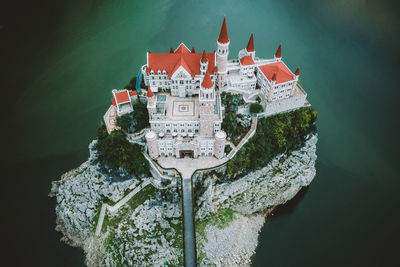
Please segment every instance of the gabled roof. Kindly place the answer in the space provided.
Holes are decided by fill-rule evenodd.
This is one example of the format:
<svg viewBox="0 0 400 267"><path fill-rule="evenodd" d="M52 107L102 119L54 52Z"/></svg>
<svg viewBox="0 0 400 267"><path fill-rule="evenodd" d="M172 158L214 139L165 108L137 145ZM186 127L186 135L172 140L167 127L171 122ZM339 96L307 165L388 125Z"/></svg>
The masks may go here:
<svg viewBox="0 0 400 267"><path fill-rule="evenodd" d="M191 53L191 51L182 43L181 43L174 52L177 53Z"/></svg>
<svg viewBox="0 0 400 267"><path fill-rule="evenodd" d="M281 62L277 62L260 66L258 67L266 77L269 81L271 81L275 73L276 82L277 84L286 82L294 80L293 73L286 67L284 63L280 61Z"/></svg>
<svg viewBox="0 0 400 267"><path fill-rule="evenodd" d="M228 34L227 30L226 21L225 16L223 22L220 33L218 40L219 43L223 43L224 44L229 42Z"/></svg>
<svg viewBox="0 0 400 267"><path fill-rule="evenodd" d="M212 80L211 79L210 73L207 71L205 75L201 84L201 85L203 88L208 89L212 88L213 84Z"/></svg>
<svg viewBox="0 0 400 267"><path fill-rule="evenodd" d="M249 40L248 44L246 48L247 52L252 52L256 51L254 49L254 44L253 33L252 33Z"/></svg>
<svg viewBox="0 0 400 267"><path fill-rule="evenodd" d="M245 56L241 58L240 61L241 65L245 66L249 65L253 65L255 64L251 56Z"/></svg>
<svg viewBox="0 0 400 267"><path fill-rule="evenodd" d="M181 66L193 77L197 75L201 74L200 67L200 60L204 54L200 53L191 53L188 49L186 52L185 45L181 44L174 53L149 53L148 58L146 72L149 73L152 69L156 74L158 70L162 71L165 70L170 78L179 68ZM208 67L212 74L216 72L215 63L215 52L211 53L205 53L205 55L208 60Z"/></svg>
<svg viewBox="0 0 400 267"><path fill-rule="evenodd" d="M116 100L115 98L117 104L122 104L128 102L130 102L131 99L130 98L128 90L122 90L124 91L116 92L115 95Z"/></svg>

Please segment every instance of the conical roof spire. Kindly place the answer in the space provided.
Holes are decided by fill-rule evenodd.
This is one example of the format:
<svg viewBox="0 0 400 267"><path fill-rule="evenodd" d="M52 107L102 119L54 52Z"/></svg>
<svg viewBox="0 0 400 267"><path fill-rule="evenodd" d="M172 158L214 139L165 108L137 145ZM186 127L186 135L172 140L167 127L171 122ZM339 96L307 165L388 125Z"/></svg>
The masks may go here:
<svg viewBox="0 0 400 267"><path fill-rule="evenodd" d="M254 46L253 33L252 33L249 40L248 44L246 48L247 52L254 52Z"/></svg>
<svg viewBox="0 0 400 267"><path fill-rule="evenodd" d="M275 58L281 58L281 43L278 47L278 48L275 54Z"/></svg>
<svg viewBox="0 0 400 267"><path fill-rule="evenodd" d="M172 47L170 49L170 53L174 53L174 51Z"/></svg>
<svg viewBox="0 0 400 267"><path fill-rule="evenodd" d="M195 49L196 48L192 47L191 53L195 53Z"/></svg>
<svg viewBox="0 0 400 267"><path fill-rule="evenodd" d="M212 88L213 84L209 71L207 71L203 79L201 86L206 89L208 89Z"/></svg>
<svg viewBox="0 0 400 267"><path fill-rule="evenodd" d="M297 76L299 76L300 73L299 68L298 66L294 74Z"/></svg>
<svg viewBox="0 0 400 267"><path fill-rule="evenodd" d="M151 90L149 86L147 92L147 97L150 98L154 96L153 92Z"/></svg>
<svg viewBox="0 0 400 267"><path fill-rule="evenodd" d="M204 49L203 52L201 60L202 63L207 63L207 59L206 54Z"/></svg>
<svg viewBox="0 0 400 267"><path fill-rule="evenodd" d="M226 23L226 19L225 16L223 22L220 33L218 40L219 43L223 43L224 44L229 42L228 34L227 29Z"/></svg>

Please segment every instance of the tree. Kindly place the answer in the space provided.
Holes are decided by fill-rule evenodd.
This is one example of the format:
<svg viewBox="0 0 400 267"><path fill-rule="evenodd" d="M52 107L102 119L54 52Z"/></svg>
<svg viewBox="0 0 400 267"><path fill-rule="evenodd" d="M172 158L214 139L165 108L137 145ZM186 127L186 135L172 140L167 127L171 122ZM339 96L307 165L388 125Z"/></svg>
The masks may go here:
<svg viewBox="0 0 400 267"><path fill-rule="evenodd" d="M259 113L263 111L263 108L261 104L257 103L253 103L251 104L250 105L250 112L254 114Z"/></svg>
<svg viewBox="0 0 400 267"><path fill-rule="evenodd" d="M315 122L317 118L317 112L311 107L304 107L291 112L279 114L265 118L259 119L256 133L238 152L227 164L227 172L231 179L237 179L243 173L264 167L270 160L278 154L286 151L290 151L298 148L305 140L307 134L315 130Z"/></svg>
<svg viewBox="0 0 400 267"><path fill-rule="evenodd" d="M107 166L113 170L117 170L121 168L125 169L128 173L136 175L149 175L149 163L144 157L141 150L141 146L137 144L133 144L129 142L126 138L125 133L119 130L114 130L108 135L104 124L98 128L98 139L97 148L99 156L99 160L102 165Z"/></svg>
<svg viewBox="0 0 400 267"><path fill-rule="evenodd" d="M140 101L139 95L133 105L133 112L131 113L133 117L136 121L135 130L138 131L142 130L144 128L149 126L149 118L146 104L145 104L141 102Z"/></svg>
<svg viewBox="0 0 400 267"><path fill-rule="evenodd" d="M133 118L132 114L124 114L124 115L117 117L116 125L122 129L122 130L127 131L128 131L131 126L133 122Z"/></svg>

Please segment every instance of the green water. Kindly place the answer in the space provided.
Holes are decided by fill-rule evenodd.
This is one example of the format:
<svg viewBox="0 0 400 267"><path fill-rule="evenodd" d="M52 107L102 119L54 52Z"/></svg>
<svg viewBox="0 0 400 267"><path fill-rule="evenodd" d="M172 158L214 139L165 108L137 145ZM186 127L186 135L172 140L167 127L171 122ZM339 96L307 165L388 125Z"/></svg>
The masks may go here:
<svg viewBox="0 0 400 267"><path fill-rule="evenodd" d="M164 52L182 42L199 50L215 50L222 17L226 14L231 47L231 59L246 45L251 32L254 33L256 54L260 57L271 57L280 42L285 63L293 70L300 65L302 86L308 91L308 99L319 113L318 128L319 132L317 176L309 189L297 204L268 220L261 233L253 266L393 266L398 249L400 217L398 210L399 169L397 151L399 147L398 100L400 95L398 85L400 54L399 23L394 2L366 1L320 1L314 0L292 1L174 1L67 1L63 2L42 0L17 4L1 10L4 14L0 17L1 79L3 118L2 129L3 181L1 199L3 204L2 225L3 244L8 248L4 261L10 261L10 266L64 266L83 266L83 252L59 242L60 235L55 232L54 200L47 197L51 181L59 178L61 174L83 162L88 156L87 145L95 137L96 129L110 101L112 89L123 87L145 61L145 51Z"/></svg>

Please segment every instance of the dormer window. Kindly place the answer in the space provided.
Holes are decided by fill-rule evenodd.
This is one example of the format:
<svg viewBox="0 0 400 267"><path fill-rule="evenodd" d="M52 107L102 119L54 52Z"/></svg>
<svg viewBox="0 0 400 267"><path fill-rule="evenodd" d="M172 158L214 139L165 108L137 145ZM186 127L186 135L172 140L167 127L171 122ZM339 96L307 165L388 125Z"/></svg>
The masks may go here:
<svg viewBox="0 0 400 267"><path fill-rule="evenodd" d="M151 75L154 75L154 71L152 69L150 72Z"/></svg>
<svg viewBox="0 0 400 267"><path fill-rule="evenodd" d="M159 74L157 75L161 75L161 71L159 69L157 73Z"/></svg>
<svg viewBox="0 0 400 267"><path fill-rule="evenodd" d="M163 75L166 75L166 71L164 69L163 71Z"/></svg>

